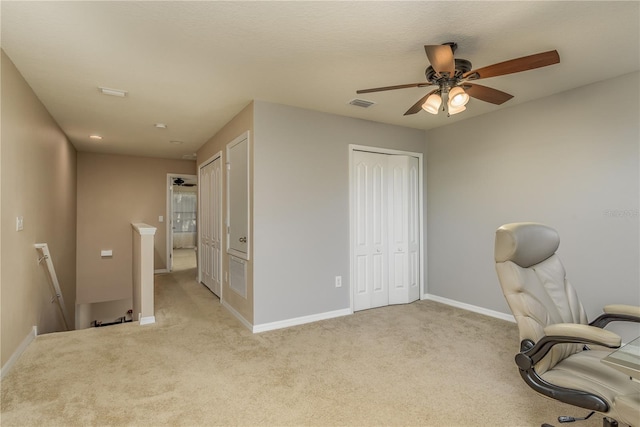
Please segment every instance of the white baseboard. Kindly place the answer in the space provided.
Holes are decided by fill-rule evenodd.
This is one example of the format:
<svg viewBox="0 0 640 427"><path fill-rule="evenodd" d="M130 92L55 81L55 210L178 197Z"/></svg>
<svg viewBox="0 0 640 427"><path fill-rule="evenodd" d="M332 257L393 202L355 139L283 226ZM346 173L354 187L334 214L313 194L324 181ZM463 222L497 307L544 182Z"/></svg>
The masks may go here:
<svg viewBox="0 0 640 427"><path fill-rule="evenodd" d="M164 268L166 269L158 269L154 270L154 274L158 274L169 273L168 269Z"/></svg>
<svg viewBox="0 0 640 427"><path fill-rule="evenodd" d="M151 324L155 323L155 316L148 316L144 317L141 317L139 321L139 325L144 325Z"/></svg>
<svg viewBox="0 0 640 427"><path fill-rule="evenodd" d="M235 317L248 329L253 332L253 327L249 321L244 318L241 314L227 303L226 300L220 300L221 304Z"/></svg>
<svg viewBox="0 0 640 427"><path fill-rule="evenodd" d="M295 318L256 325L254 325L252 329L254 333L258 333L273 330L285 328L328 319L349 315L353 314L352 309L349 308L343 309Z"/></svg>
<svg viewBox="0 0 640 427"><path fill-rule="evenodd" d="M0 379L4 378L5 376L10 370L30 344L37 336L37 326L33 326L31 332L26 336L18 347L9 359L1 369L0 372Z"/></svg>
<svg viewBox="0 0 640 427"><path fill-rule="evenodd" d="M438 296L430 294L425 294L423 299L431 300L437 302L441 303L458 308L481 314L510 322L515 323L515 319L512 315L499 312L481 307Z"/></svg>

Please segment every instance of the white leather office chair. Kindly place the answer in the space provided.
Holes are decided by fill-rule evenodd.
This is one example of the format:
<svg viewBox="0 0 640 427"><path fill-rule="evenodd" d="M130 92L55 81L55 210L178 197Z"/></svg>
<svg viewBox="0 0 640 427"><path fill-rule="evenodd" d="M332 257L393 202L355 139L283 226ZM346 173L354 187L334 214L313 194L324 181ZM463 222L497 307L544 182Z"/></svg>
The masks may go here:
<svg viewBox="0 0 640 427"><path fill-rule="evenodd" d="M521 344L516 360L521 376L531 388L548 397L573 405L603 414L603 426L617 426L617 421L636 427L640 426L640 384L600 360L620 346L621 338L616 334L601 328L612 321L625 321L640 322L640 307L625 305L609 305L604 307L604 314L590 323L574 289L567 279L563 265L555 252L559 245L559 235L555 230L542 224L532 223L514 223L501 226L496 232L495 247L496 270L505 297L518 325ZM558 417L559 422L573 421L572 417ZM603 346L611 349L588 349L588 346Z"/></svg>

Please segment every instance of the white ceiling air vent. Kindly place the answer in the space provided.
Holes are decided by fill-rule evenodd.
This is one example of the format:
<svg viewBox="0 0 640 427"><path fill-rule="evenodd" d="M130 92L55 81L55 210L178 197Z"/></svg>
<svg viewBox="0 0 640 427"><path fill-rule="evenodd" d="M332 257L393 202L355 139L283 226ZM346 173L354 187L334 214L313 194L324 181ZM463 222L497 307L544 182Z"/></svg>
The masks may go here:
<svg viewBox="0 0 640 427"><path fill-rule="evenodd" d="M101 93L112 96L122 97L126 97L128 92L124 90L108 88L104 87L98 87Z"/></svg>
<svg viewBox="0 0 640 427"><path fill-rule="evenodd" d="M368 108L375 104L376 103L371 101L355 98L350 101L349 104L352 105L364 108Z"/></svg>

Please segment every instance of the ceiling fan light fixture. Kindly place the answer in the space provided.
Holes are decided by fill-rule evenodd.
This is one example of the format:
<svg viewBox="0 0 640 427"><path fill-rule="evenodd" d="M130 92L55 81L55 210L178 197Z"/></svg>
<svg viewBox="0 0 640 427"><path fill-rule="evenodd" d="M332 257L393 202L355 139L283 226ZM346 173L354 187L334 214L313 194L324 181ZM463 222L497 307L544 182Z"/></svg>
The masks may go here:
<svg viewBox="0 0 640 427"><path fill-rule="evenodd" d="M460 86L456 86L450 90L449 95L449 107L457 108L463 106L467 104L469 100L469 95Z"/></svg>
<svg viewBox="0 0 640 427"><path fill-rule="evenodd" d="M458 107L451 105L451 102L448 107L448 114L451 115L457 114L466 110L466 106L464 105L458 106Z"/></svg>
<svg viewBox="0 0 640 427"><path fill-rule="evenodd" d="M434 93L430 95L422 106L422 108L429 113L434 115L438 114L438 111L442 103L442 98L438 93Z"/></svg>

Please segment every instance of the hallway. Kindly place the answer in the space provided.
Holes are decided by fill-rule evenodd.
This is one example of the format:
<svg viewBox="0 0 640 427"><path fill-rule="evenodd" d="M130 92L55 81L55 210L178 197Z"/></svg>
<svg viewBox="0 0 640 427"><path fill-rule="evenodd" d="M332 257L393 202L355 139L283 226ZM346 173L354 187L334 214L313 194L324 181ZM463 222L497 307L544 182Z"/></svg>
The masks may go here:
<svg viewBox="0 0 640 427"><path fill-rule="evenodd" d="M156 321L159 325L174 324L181 324L185 322L212 323L243 328L235 318L221 305L218 297L202 284L197 281L196 261L193 249L175 249L174 254L174 270L170 273L156 274L154 278L155 286L155 311Z"/></svg>
<svg viewBox="0 0 640 427"><path fill-rule="evenodd" d="M175 248L173 250L173 271L180 271L190 269L197 269L197 263L196 259L197 253L194 248L183 248L179 249Z"/></svg>

